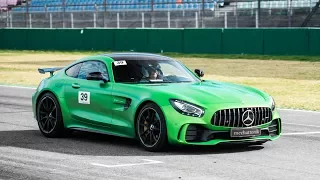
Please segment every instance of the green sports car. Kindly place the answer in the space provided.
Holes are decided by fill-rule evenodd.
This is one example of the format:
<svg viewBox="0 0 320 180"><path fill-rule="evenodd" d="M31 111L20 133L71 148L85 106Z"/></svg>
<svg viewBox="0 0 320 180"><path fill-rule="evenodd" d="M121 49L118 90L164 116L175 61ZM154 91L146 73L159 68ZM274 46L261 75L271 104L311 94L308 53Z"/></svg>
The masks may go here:
<svg viewBox="0 0 320 180"><path fill-rule="evenodd" d="M108 134L112 135L138 139L141 145L148 151L157 151L162 150L169 145L214 145L222 143L234 143L261 144L278 138L281 133L281 119L275 107L275 102L271 96L259 90L249 87L234 84L202 79L204 72L198 69L192 71L180 62L169 57L152 54L140 53L113 53L87 57L79 60L63 68L38 68L39 73L50 73L50 77L41 81L32 98L34 116L43 135L47 137L61 137L68 134L74 130L78 130Z"/></svg>

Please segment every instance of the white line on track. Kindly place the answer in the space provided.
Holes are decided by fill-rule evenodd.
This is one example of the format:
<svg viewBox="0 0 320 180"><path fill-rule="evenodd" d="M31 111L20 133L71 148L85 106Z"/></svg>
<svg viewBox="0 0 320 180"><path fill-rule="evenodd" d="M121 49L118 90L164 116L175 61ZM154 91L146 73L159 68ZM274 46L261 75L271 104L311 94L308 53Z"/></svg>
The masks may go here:
<svg viewBox="0 0 320 180"><path fill-rule="evenodd" d="M306 112L311 113L320 113L320 111L316 111L306 110L292 109L287 109L283 108L285 109L279 108L278 109L278 110L283 111L290 111L303 112L308 113Z"/></svg>
<svg viewBox="0 0 320 180"><path fill-rule="evenodd" d="M292 125L299 126L312 127L320 128L320 126L316 125L311 125L301 124L289 123L285 123L283 122L282 124Z"/></svg>
<svg viewBox="0 0 320 180"><path fill-rule="evenodd" d="M108 165L97 163L91 163L91 165L97 166L110 168L117 167L122 167L135 166L144 165L153 164L157 164L164 163L164 162L152 160L146 159L142 159L142 160L147 162L142 163L125 164L112 165Z"/></svg>
<svg viewBox="0 0 320 180"><path fill-rule="evenodd" d="M35 89L37 88L31 87L18 86L4 85L0 85L0 87L4 87L15 88L28 89Z"/></svg>
<svg viewBox="0 0 320 180"><path fill-rule="evenodd" d="M317 134L320 134L320 131L316 131L318 132L301 132L287 133L283 133L280 135L284 136L287 136L300 135Z"/></svg>

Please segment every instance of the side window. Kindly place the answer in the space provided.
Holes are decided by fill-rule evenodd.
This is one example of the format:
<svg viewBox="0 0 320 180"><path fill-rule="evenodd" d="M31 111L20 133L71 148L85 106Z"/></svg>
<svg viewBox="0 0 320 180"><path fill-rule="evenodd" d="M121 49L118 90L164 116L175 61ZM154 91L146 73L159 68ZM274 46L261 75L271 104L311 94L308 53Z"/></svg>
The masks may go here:
<svg viewBox="0 0 320 180"><path fill-rule="evenodd" d="M133 82L138 80L142 78L143 76L142 71L142 67L140 64L136 63L131 63L135 61L126 61L126 65L120 65L116 66L114 65L116 64L112 63L113 72L115 80L115 82Z"/></svg>
<svg viewBox="0 0 320 180"><path fill-rule="evenodd" d="M77 78L80 68L82 64L83 63L79 63L77 64L72 66L66 70L66 72L67 76L68 76L72 77Z"/></svg>
<svg viewBox="0 0 320 180"><path fill-rule="evenodd" d="M106 65L102 62L98 61L87 61L83 63L80 69L78 76L79 79L86 79L88 74L94 72L100 72L108 76Z"/></svg>

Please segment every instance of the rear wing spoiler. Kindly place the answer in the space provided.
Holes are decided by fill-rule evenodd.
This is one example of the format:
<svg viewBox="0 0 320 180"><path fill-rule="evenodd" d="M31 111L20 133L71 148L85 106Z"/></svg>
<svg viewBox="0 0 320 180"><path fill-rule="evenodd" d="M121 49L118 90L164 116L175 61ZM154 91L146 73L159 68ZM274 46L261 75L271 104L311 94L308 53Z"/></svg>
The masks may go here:
<svg viewBox="0 0 320 180"><path fill-rule="evenodd" d="M53 76L53 73L56 71L63 69L63 67L55 67L53 68L38 68L38 72L42 74L46 74L44 73L50 72L50 76Z"/></svg>

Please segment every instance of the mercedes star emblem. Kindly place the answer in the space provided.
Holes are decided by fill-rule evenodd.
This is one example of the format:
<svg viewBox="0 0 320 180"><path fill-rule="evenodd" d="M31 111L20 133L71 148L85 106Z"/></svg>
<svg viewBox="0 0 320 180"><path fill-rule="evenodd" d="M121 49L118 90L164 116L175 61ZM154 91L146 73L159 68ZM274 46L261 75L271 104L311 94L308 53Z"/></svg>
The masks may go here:
<svg viewBox="0 0 320 180"><path fill-rule="evenodd" d="M242 121L245 126L247 126L247 127L252 125L254 121L254 114L252 110L247 110L243 113L242 117Z"/></svg>

